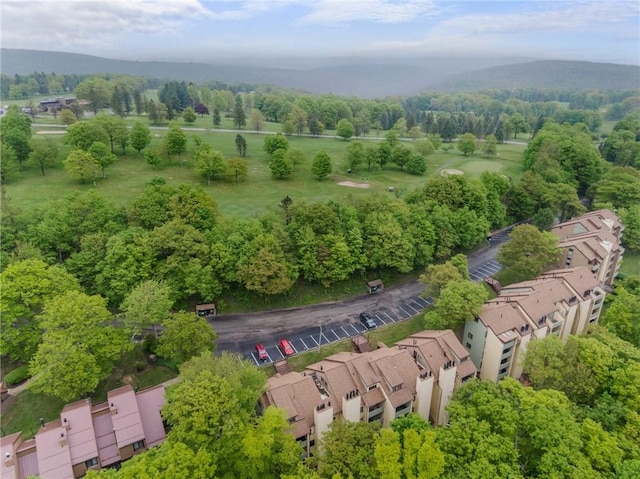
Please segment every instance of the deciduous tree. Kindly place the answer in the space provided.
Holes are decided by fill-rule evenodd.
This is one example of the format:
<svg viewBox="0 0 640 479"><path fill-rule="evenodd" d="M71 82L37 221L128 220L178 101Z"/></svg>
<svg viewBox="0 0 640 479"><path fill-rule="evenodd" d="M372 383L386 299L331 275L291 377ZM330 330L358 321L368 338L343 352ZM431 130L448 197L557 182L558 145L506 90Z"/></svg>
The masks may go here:
<svg viewBox="0 0 640 479"><path fill-rule="evenodd" d="M264 140L263 147L264 151L271 155L276 151L281 149L286 151L289 147L289 143L287 139L281 134L277 134L275 135L267 135Z"/></svg>
<svg viewBox="0 0 640 479"><path fill-rule="evenodd" d="M160 338L157 350L157 354L163 357L170 358L178 363L182 363L193 357L205 352L210 352L214 350L217 336L205 319L193 313L180 312L172 315L162 322L163 332Z"/></svg>
<svg viewBox="0 0 640 479"><path fill-rule="evenodd" d="M172 293L169 287L163 283L155 280L147 280L137 285L127 296L120 306L125 315L125 324L129 330L139 334L141 330L152 326L157 340L158 334L157 329L157 325L162 323L169 317L171 308L173 304L171 297Z"/></svg>
<svg viewBox="0 0 640 479"><path fill-rule="evenodd" d="M321 150L314 157L312 166L311 171L313 175L319 179L323 179L330 175L333 169L331 159L325 151Z"/></svg>
<svg viewBox="0 0 640 479"><path fill-rule="evenodd" d="M183 120L188 124L190 125L194 123L196 121L197 117L196 113L193 108L189 106L184 109L182 113Z"/></svg>
<svg viewBox="0 0 640 479"><path fill-rule="evenodd" d="M85 120L74 123L66 129L66 133L63 139L63 143L82 150L87 151L94 142L101 142L106 144L110 144L110 138L104 129L96 122Z"/></svg>
<svg viewBox="0 0 640 479"><path fill-rule="evenodd" d="M247 160L243 158L229 158L227 161L227 170L233 174L233 175L237 184L240 178L245 178L248 174L249 169Z"/></svg>
<svg viewBox="0 0 640 479"><path fill-rule="evenodd" d="M47 137L46 139L32 142L31 151L28 158L28 162L39 167L43 175L45 175L45 168L53 167L56 161L59 151L57 144Z"/></svg>
<svg viewBox="0 0 640 479"><path fill-rule="evenodd" d="M271 159L269 163L269 167L271 171L272 176L280 179L285 178L291 175L293 171L293 165L286 157L286 151L281 149L282 150L277 150L271 155Z"/></svg>
<svg viewBox="0 0 640 479"><path fill-rule="evenodd" d="M352 123L348 119L343 118L338 122L336 130L336 134L344 140L348 140L348 139L352 138L355 132L355 129Z"/></svg>
<svg viewBox="0 0 640 479"><path fill-rule="evenodd" d="M456 146L458 150L462 152L465 157L469 154L473 154L476 148L476 140L475 136L471 133L464 133L458 137L458 140Z"/></svg>
<svg viewBox="0 0 640 479"><path fill-rule="evenodd" d="M561 251L558 247L558 237L549 232L542 232L532 225L520 225L515 227L509 235L510 241L501 246L497 256L498 261L503 265L504 269L499 273L499 277L503 283L511 283L535 278L544 271L558 262L561 256Z"/></svg>
<svg viewBox="0 0 640 479"><path fill-rule="evenodd" d="M93 181L94 186L96 186L96 177L98 172L99 166L96 162L94 157L88 152L81 150L72 150L64 162L65 169L73 176L79 179L83 184L88 178Z"/></svg>
<svg viewBox="0 0 640 479"><path fill-rule="evenodd" d="M198 172L203 176L207 178L207 184L211 186L211 180L217 176L223 174L226 170L227 165L223 156L220 152L213 149L210 145L205 144L198 148L194 156Z"/></svg>
<svg viewBox="0 0 640 479"><path fill-rule="evenodd" d="M110 152L106 144L99 142L94 142L89 148L88 152L93 158L95 162L101 169L102 174L102 178L106 178L105 169L108 165L109 166L115 162L117 158L114 154Z"/></svg>
<svg viewBox="0 0 640 479"><path fill-rule="evenodd" d="M125 351L133 347L125 330L121 328L114 328L111 323L112 317L106 307L106 302L101 296L88 296L78 291L69 291L46 302L39 319L45 332L42 343L30 363L30 372L33 378L28 387L34 391L57 397L65 401L70 401L84 394L93 392L100 381L110 374L115 360Z"/></svg>
<svg viewBox="0 0 640 479"><path fill-rule="evenodd" d="M164 138L164 141L167 154L171 157L173 155L178 155L181 160L181 165L183 162L181 154L186 152L187 138L184 132L175 121L172 121Z"/></svg>
<svg viewBox="0 0 640 479"><path fill-rule="evenodd" d="M482 285L466 280L449 281L441 291L435 305L434 309L425 314L426 323L427 329L434 329L438 330L447 329L451 329L456 330L462 327L467 320L471 320L482 311L482 307L484 303L488 298L488 292Z"/></svg>
<svg viewBox="0 0 640 479"><path fill-rule="evenodd" d="M151 140L151 133L149 127L140 121L135 121L132 126L129 132L129 142L134 149L138 152L138 155L140 155L142 150L146 148L150 144Z"/></svg>
<svg viewBox="0 0 640 479"><path fill-rule="evenodd" d="M41 341L43 332L38 315L46 302L68 291L80 289L78 281L61 266L56 265L50 266L40 260L34 259L29 259L9 264L0 276L0 281L2 285L2 294L0 298L0 317L2 333L0 337L0 354L7 355L13 360L27 361L32 357Z"/></svg>
<svg viewBox="0 0 640 479"><path fill-rule="evenodd" d="M254 130L258 133L264 129L265 124L265 120L264 116L261 111L257 109L253 109L251 112L251 125Z"/></svg>

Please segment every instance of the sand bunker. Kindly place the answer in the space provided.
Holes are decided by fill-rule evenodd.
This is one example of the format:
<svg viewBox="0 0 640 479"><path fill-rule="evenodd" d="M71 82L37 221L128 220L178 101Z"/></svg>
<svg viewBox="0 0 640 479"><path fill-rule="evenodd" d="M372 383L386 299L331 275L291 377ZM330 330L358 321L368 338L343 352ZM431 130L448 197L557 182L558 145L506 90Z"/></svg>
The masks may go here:
<svg viewBox="0 0 640 479"><path fill-rule="evenodd" d="M441 171L441 175L443 176L450 175L464 175L464 171L457 169L445 169Z"/></svg>
<svg viewBox="0 0 640 479"><path fill-rule="evenodd" d="M342 181L344 182L339 182L338 185L351 187L358 188L365 188L365 189L370 187L370 184L366 183L358 183L350 181Z"/></svg>
<svg viewBox="0 0 640 479"><path fill-rule="evenodd" d="M45 130L37 131L36 134L42 135L46 135L53 134L51 135L60 134L65 134L67 130L63 129L61 130Z"/></svg>

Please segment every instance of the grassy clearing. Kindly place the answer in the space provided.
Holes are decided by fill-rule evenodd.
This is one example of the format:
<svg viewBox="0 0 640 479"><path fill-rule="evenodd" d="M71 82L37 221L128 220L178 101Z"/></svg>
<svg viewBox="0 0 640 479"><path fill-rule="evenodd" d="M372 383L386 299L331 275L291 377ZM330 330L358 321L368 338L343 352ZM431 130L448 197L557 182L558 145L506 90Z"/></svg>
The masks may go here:
<svg viewBox="0 0 640 479"><path fill-rule="evenodd" d="M181 158L159 167L151 167L135 152L128 150L127 154L119 156L117 162L106 170L106 179L98 179L97 188L116 203L125 205L141 193L146 183L155 176L162 176L172 184L202 185L216 201L222 214L234 216L252 216L271 210L278 210L279 201L288 194L294 201L323 202L330 200L340 201L378 193L389 195L388 188L393 185L396 196L405 194L423 183L426 176L415 176L403 172L395 165L386 165L384 169L372 172L363 167L349 175L345 155L348 142L333 138L289 137L291 147L300 148L307 156L307 162L298 166L290 178L279 180L272 177L268 164L269 158L263 150L264 135L246 131L242 133L248 144L249 173L247 178L237 183L231 178L217 179L210 185L196 172L192 158L194 143L189 140L187 151ZM76 190L82 191L95 188L90 181L83 184L71 178L63 168L62 161L68 155L69 147L62 145L63 135L33 135L37 138L47 137L60 144L61 148L55 167L48 169L44 177L36 167L28 166L6 185L7 196L24 209L31 209ZM483 157L479 154L463 157L451 152L439 152L429 157L427 175L435 173L446 166L461 169L471 176L477 176L481 169L491 169L518 178L522 172L520 164L524 145L499 145L499 157L493 160ZM228 157L237 156L235 145L236 133L209 130L197 132L186 131L188 137L200 136ZM316 180L311 173L312 158L320 150L326 151L333 160L333 172L328 179ZM344 181L363 182L370 185L365 189L338 185ZM152 147L160 144L164 130L153 130ZM379 140L365 139L366 144L374 143Z"/></svg>
<svg viewBox="0 0 640 479"><path fill-rule="evenodd" d="M147 365L145 354L139 344L133 350L122 355L111 375L100 383L95 393L91 395L92 403L97 404L106 400L108 391L119 387L129 382L136 388L140 389L158 384L176 377L177 371L165 365L160 364L152 365ZM57 419L65 404L62 400L39 394L35 394L27 389L17 395L15 404L9 408L2 416L2 434L5 435L20 431L29 439L39 430L41 417L45 422Z"/></svg>
<svg viewBox="0 0 640 479"><path fill-rule="evenodd" d="M63 401L46 396L32 393L30 390L25 390L17 395L15 404L2 414L2 435L8 435L17 432L22 432L26 439L33 437L40 427L40 417L46 422L57 419L65 404Z"/></svg>
<svg viewBox="0 0 640 479"><path fill-rule="evenodd" d="M623 258L622 264L620 269L620 273L627 276L634 275L640 275L640 254L636 253L632 253L628 251L625 251Z"/></svg>

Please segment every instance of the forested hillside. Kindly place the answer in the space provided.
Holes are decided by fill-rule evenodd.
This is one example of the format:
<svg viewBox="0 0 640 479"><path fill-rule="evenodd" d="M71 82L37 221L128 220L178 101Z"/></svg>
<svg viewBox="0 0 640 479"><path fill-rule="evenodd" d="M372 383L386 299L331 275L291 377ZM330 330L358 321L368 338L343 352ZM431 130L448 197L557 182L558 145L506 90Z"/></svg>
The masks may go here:
<svg viewBox="0 0 640 479"><path fill-rule="evenodd" d="M497 66L448 77L445 81L430 85L434 91L477 91L489 89L509 89L526 88L549 89L578 89L582 90L597 89L611 90L640 88L640 67L631 65L551 60L522 63L513 65Z"/></svg>

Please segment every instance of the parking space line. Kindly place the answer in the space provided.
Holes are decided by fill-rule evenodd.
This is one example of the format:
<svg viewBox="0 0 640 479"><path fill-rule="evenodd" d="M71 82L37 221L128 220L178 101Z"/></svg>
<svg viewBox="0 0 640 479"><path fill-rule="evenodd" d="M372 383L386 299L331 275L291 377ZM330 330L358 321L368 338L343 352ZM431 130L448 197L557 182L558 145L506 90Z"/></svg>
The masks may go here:
<svg viewBox="0 0 640 479"><path fill-rule="evenodd" d="M296 354L297 352L298 354L298 351L293 344L294 343L290 343L292 348Z"/></svg>
<svg viewBox="0 0 640 479"><path fill-rule="evenodd" d="M273 361L271 357L268 352L268 351L265 350L265 351L267 355L268 361L272 363Z"/></svg>
<svg viewBox="0 0 640 479"><path fill-rule="evenodd" d="M380 317L380 316L376 314L375 317L380 320L383 324L384 325L388 324Z"/></svg>
<svg viewBox="0 0 640 479"><path fill-rule="evenodd" d="M429 303L425 298L417 297L413 299L415 300L418 304L420 304L424 307L428 306L429 304ZM422 304L423 303L425 304Z"/></svg>
<svg viewBox="0 0 640 479"><path fill-rule="evenodd" d="M347 338L351 336L350 335L342 326L339 327L342 329L345 334Z"/></svg>
<svg viewBox="0 0 640 479"><path fill-rule="evenodd" d="M415 314L417 314L421 311L414 309L416 308L413 308L410 304L406 303L405 302L405 306L406 306L415 312Z"/></svg>
<svg viewBox="0 0 640 479"><path fill-rule="evenodd" d="M312 335L310 335L311 340L315 343L316 346L318 346L318 343Z"/></svg>
<svg viewBox="0 0 640 479"><path fill-rule="evenodd" d="M328 338L323 334L325 333L321 333L321 336L325 338L324 339L327 341L327 345L328 344L332 342L328 340Z"/></svg>
<svg viewBox="0 0 640 479"><path fill-rule="evenodd" d="M385 312L382 313L393 322L395 323L397 321L387 313Z"/></svg>
<svg viewBox="0 0 640 479"><path fill-rule="evenodd" d="M403 311L404 313L408 315L408 317L409 317L413 316L408 312L401 306L399 306L399 309Z"/></svg>
<svg viewBox="0 0 640 479"><path fill-rule="evenodd" d="M423 305L422 305L419 303L415 301L411 302L416 305L419 311L422 311L424 309Z"/></svg>
<svg viewBox="0 0 640 479"><path fill-rule="evenodd" d="M331 331L337 339L338 340L342 339L341 337L337 335L333 329L331 329Z"/></svg>
<svg viewBox="0 0 640 479"><path fill-rule="evenodd" d="M309 348L306 344L302 338L299 338L302 343L304 346L307 351Z"/></svg>
<svg viewBox="0 0 640 479"><path fill-rule="evenodd" d="M284 355L280 349L281 348L276 347L277 350L281 356L282 359L285 359L285 356Z"/></svg>
<svg viewBox="0 0 640 479"><path fill-rule="evenodd" d="M258 361L255 356L253 352L252 351L251 356L252 358L256 364L257 365L259 366L260 363Z"/></svg>
<svg viewBox="0 0 640 479"><path fill-rule="evenodd" d="M355 330L356 334L360 334L361 332L352 324L348 324Z"/></svg>

